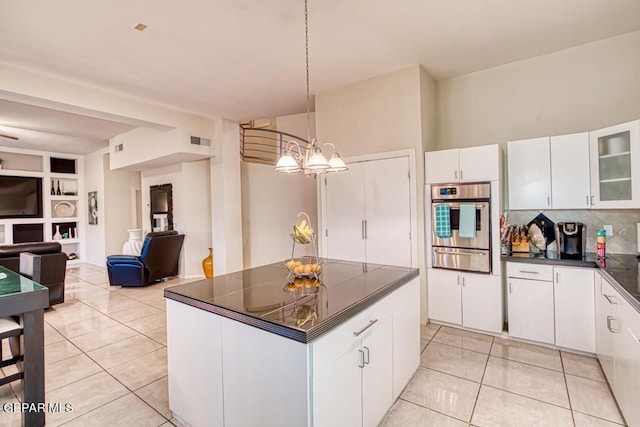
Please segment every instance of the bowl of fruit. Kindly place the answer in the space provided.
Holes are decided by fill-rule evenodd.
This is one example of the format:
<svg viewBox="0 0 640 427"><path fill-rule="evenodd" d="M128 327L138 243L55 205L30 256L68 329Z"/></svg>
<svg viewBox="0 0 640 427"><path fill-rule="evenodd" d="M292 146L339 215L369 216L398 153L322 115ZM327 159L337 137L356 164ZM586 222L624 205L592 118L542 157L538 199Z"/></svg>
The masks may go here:
<svg viewBox="0 0 640 427"><path fill-rule="evenodd" d="M317 277L321 270L321 267L319 263L309 263L305 264L300 260L296 260L292 259L285 263L286 268L297 277Z"/></svg>

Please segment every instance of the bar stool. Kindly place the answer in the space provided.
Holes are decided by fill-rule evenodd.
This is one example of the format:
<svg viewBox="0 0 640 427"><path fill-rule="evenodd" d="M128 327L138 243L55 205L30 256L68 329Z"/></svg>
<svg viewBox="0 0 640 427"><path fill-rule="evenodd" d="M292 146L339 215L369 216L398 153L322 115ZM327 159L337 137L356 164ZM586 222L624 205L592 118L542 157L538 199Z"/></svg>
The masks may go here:
<svg viewBox="0 0 640 427"><path fill-rule="evenodd" d="M21 363L23 359L20 341L20 337L23 333L23 329L19 323L11 318L7 317L3 318L0 318L0 369L12 365L17 365L19 372L0 379L0 386L7 384L16 380L24 378ZM11 359L3 360L1 340L6 338L10 339L10 346L13 357Z"/></svg>

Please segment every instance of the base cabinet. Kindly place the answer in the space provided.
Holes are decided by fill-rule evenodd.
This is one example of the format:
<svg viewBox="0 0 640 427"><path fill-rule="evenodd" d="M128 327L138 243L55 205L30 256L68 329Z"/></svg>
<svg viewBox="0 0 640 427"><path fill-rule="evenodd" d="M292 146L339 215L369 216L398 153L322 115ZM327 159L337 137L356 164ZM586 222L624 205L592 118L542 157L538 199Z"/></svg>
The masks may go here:
<svg viewBox="0 0 640 427"><path fill-rule="evenodd" d="M628 425L633 426L640 425L640 407L638 403L640 396L640 315L613 287L605 278L601 278L601 285L600 290L596 289L596 306L597 354L615 398Z"/></svg>
<svg viewBox="0 0 640 427"><path fill-rule="evenodd" d="M596 353L595 338L596 334L595 329L594 277L594 269L582 268L576 268L554 267L554 300L555 322L555 345L562 347L592 353Z"/></svg>
<svg viewBox="0 0 640 427"><path fill-rule="evenodd" d="M606 280L602 279L601 275L597 272L596 277L595 307L596 315L595 321L596 333L596 353L604 372L613 390L614 372L614 333L612 324L615 320L614 308L619 298L615 296L616 293L611 286Z"/></svg>
<svg viewBox="0 0 640 427"><path fill-rule="evenodd" d="M549 281L544 281L514 278L508 278L509 336L518 338L552 344L555 342L554 325L554 306L553 283Z"/></svg>
<svg viewBox="0 0 640 427"><path fill-rule="evenodd" d="M490 275L459 272L450 270L430 269L428 273L428 311L430 319L460 325L465 327L493 332L501 332L503 326L502 305L502 289L500 277Z"/></svg>

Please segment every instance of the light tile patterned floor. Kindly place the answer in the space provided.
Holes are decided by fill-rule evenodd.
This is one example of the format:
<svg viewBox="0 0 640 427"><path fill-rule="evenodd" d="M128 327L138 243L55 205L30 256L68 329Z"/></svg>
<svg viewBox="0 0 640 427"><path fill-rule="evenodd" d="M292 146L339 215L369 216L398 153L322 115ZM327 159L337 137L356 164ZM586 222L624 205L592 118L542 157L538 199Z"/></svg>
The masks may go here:
<svg viewBox="0 0 640 427"><path fill-rule="evenodd" d="M624 423L596 359L541 347L430 324L422 327L421 346L421 366L385 420L382 426L578 426L616 426ZM177 278L143 288L110 287L104 268L80 264L68 268L66 289L66 302L45 313L45 349L47 402L72 403L74 411L47 414L47 426L171 426L171 412L168 407L167 394L166 328L163 288L187 282ZM18 402L20 382L0 387L0 404ZM20 425L20 414L0 412L0 427ZM6 368L0 375L12 374L16 369Z"/></svg>
<svg viewBox="0 0 640 427"><path fill-rule="evenodd" d="M593 358L437 325L431 324L422 327L422 350L420 368L381 425L385 427L434 426L574 426L578 427L597 426L618 426L624 423L597 360Z"/></svg>
<svg viewBox="0 0 640 427"><path fill-rule="evenodd" d="M65 303L45 312L45 385L47 402L72 403L73 412L48 413L46 417L47 426L173 426L167 398L166 320L163 293L164 288L187 282L176 278L142 288L109 287L106 269L86 264L69 266L67 273ZM4 403L17 403L21 394L20 381L0 387L0 409ZM20 426L20 414L0 412L0 427ZM6 367L0 375L4 376L15 372L15 367ZM2 354L9 354L9 349L5 348Z"/></svg>

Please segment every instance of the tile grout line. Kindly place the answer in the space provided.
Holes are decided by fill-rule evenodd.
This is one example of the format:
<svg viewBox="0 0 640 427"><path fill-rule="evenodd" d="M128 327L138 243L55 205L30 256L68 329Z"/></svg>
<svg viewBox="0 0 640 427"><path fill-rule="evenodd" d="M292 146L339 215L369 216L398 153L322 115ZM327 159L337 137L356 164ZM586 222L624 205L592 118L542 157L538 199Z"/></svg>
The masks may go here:
<svg viewBox="0 0 640 427"><path fill-rule="evenodd" d="M479 395L483 385L483 381L488 367L488 365L495 340L495 337L493 337L491 342L491 346L490 346L488 355L480 382L480 383L474 404L472 409L470 418L469 419L469 424L471 424L478 402L479 398Z"/></svg>

